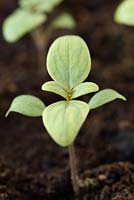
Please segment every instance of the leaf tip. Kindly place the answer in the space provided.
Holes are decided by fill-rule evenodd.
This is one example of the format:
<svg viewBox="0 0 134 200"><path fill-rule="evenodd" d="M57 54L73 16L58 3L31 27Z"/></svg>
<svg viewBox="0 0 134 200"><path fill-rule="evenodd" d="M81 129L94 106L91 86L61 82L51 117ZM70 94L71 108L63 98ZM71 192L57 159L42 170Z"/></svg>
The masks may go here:
<svg viewBox="0 0 134 200"><path fill-rule="evenodd" d="M41 87L41 90L45 91L44 90L44 83Z"/></svg>
<svg viewBox="0 0 134 200"><path fill-rule="evenodd" d="M121 94L121 98L123 101L127 101L127 98L122 95Z"/></svg>
<svg viewBox="0 0 134 200"><path fill-rule="evenodd" d="M46 85L48 82L44 83L43 83L41 87L42 92L43 91L47 91L46 87L47 89Z"/></svg>
<svg viewBox="0 0 134 200"><path fill-rule="evenodd" d="M10 109L6 112L5 117L7 118L8 117L10 113Z"/></svg>

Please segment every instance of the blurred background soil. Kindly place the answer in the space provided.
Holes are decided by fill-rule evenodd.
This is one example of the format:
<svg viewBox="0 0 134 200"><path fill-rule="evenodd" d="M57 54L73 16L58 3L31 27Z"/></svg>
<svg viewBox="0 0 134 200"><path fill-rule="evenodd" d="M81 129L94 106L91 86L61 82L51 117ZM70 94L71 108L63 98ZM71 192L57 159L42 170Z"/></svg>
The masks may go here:
<svg viewBox="0 0 134 200"><path fill-rule="evenodd" d="M113 88L125 95L128 102L116 101L111 103L90 113L75 142L80 174L82 178L90 178L94 183L81 190L81 194L78 198L74 197L69 177L68 153L68 149L58 147L51 139L43 126L41 119L29 118L16 114L12 114L6 120L4 116L14 96L21 94L30 94L38 96L48 105L60 99L60 97L50 93L44 93L40 88L43 82L50 80L49 75L42 77L37 76L37 55L35 47L29 35L28 35L15 44L9 44L5 42L0 31L0 200L43 200L47 199L64 200L78 199L83 200L134 200L134 125L133 121L134 107L133 103L134 101L134 35L134 28L116 24L113 20L113 13L120 0L65 0L55 11L53 14L66 10L72 13L77 23L76 29L72 31L63 30L65 31L55 30L50 39L48 46L49 47L53 40L59 36L66 34L77 34L83 37L89 47L92 58L92 68L88 80L95 82L100 86L100 89L107 88ZM17 5L15 0L2 0L0 3L0 25L3 22L4 18L14 10ZM79 98L88 102L90 96L88 95ZM44 70L46 70L46 66L44 62Z"/></svg>

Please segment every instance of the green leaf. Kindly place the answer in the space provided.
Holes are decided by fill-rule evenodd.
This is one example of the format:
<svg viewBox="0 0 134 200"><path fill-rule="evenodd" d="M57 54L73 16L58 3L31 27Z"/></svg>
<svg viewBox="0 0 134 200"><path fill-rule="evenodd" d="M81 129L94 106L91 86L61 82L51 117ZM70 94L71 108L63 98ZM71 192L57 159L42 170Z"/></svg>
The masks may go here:
<svg viewBox="0 0 134 200"><path fill-rule="evenodd" d="M118 6L114 15L114 20L118 23L127 25L132 26L134 26L134 0L125 0L120 4L118 5L120 6Z"/></svg>
<svg viewBox="0 0 134 200"><path fill-rule="evenodd" d="M66 102L68 101L61 101L53 104L49 106L44 110L43 115L43 122L48 132L55 142L61 146L65 147L68 146L73 143L79 131L87 116L89 111L89 107L87 103L80 101L73 100L73 101Z"/></svg>
<svg viewBox="0 0 134 200"><path fill-rule="evenodd" d="M17 97L12 101L12 102L10 107L6 114L6 118L8 116L10 112L15 112L28 116L33 117L37 117L42 116L43 110L44 112L45 107L44 103L38 98L34 96L28 95L21 95Z"/></svg>
<svg viewBox="0 0 134 200"><path fill-rule="evenodd" d="M77 36L62 36L54 41L49 50L47 58L47 66L48 72L53 79L57 82L58 82L66 89L67 89L69 93L73 87L74 87L85 80L89 73L91 64L91 60L88 48L86 44L83 39Z"/></svg>
<svg viewBox="0 0 134 200"><path fill-rule="evenodd" d="M85 82L83 83L82 83L78 85L74 88L73 89L72 95L71 99L73 99L86 94L98 91L99 89L98 85L94 84L96 83L89 82Z"/></svg>
<svg viewBox="0 0 134 200"><path fill-rule="evenodd" d="M63 13L60 15L54 20L53 21L50 25L51 26L55 28L56 30L57 28L64 29L65 28L66 29L70 29L74 28L76 24L75 23L74 18L72 17L73 16L67 13Z"/></svg>
<svg viewBox="0 0 134 200"><path fill-rule="evenodd" d="M45 83L42 85L42 90L52 92L57 94L65 98L66 100L67 98L67 92L63 89L65 88L62 88L60 84L54 81L50 81Z"/></svg>
<svg viewBox="0 0 134 200"><path fill-rule="evenodd" d="M126 98L124 96L112 89L106 89L102 90L93 96L89 102L89 106L90 110L93 109L94 109L103 105L116 99L121 99L125 101L126 101Z"/></svg>
<svg viewBox="0 0 134 200"><path fill-rule="evenodd" d="M33 11L31 10L38 12L51 12L54 8L55 7L59 5L63 0L20 0L20 7L25 8L23 9L27 9L31 11Z"/></svg>
<svg viewBox="0 0 134 200"><path fill-rule="evenodd" d="M21 9L17 9L17 10L13 12L14 13L7 17L3 24L3 35L6 41L9 42L15 42L17 41L26 34L33 30L34 29L38 26L42 24L46 19L46 16L43 14L38 14L34 13L34 14Z"/></svg>

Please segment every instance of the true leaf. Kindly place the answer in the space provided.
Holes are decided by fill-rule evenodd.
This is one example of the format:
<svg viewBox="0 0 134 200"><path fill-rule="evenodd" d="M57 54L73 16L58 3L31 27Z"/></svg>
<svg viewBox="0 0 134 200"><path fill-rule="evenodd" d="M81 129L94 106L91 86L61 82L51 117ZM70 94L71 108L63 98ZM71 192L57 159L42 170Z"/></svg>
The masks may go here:
<svg viewBox="0 0 134 200"><path fill-rule="evenodd" d="M125 0L121 3L120 3L116 10L114 17L114 20L118 23L127 25L132 26L134 26L134 0Z"/></svg>
<svg viewBox="0 0 134 200"><path fill-rule="evenodd" d="M89 107L88 104L81 101L79 101L73 100L69 102L65 101L61 101L53 104L49 106L44 110L43 115L43 122L48 132L55 142L61 146L65 147L68 146L73 143L78 133L78 132L85 120L89 111Z"/></svg>
<svg viewBox="0 0 134 200"><path fill-rule="evenodd" d="M102 90L97 93L93 96L89 102L89 106L90 110L93 109L94 109L103 105L116 99L121 99L125 101L126 99L124 96L112 89L106 89Z"/></svg>
<svg viewBox="0 0 134 200"><path fill-rule="evenodd" d="M63 89L65 88L61 88L63 87L58 83L54 81L50 81L45 83L42 85L42 90L52 92L57 94L65 98L67 98L67 92Z"/></svg>
<svg viewBox="0 0 134 200"><path fill-rule="evenodd" d="M43 110L44 112L45 107L44 103L38 98L34 96L30 95L21 95L17 97L12 101L12 102L10 107L6 114L6 116L8 116L10 112L15 112L28 116L33 117L37 117L42 116Z"/></svg>
<svg viewBox="0 0 134 200"><path fill-rule="evenodd" d="M51 46L48 53L47 60L47 68L50 75L54 80L60 83L63 87L69 91L74 87L79 84L85 80L89 73L91 64L91 60L88 48L84 40L77 36L64 36L55 40L55 41Z"/></svg>
<svg viewBox="0 0 134 200"><path fill-rule="evenodd" d="M51 12L54 8L56 6L62 2L64 0L20 0L20 3L19 3L22 8L31 10L35 10L37 12Z"/></svg>
<svg viewBox="0 0 134 200"><path fill-rule="evenodd" d="M7 17L3 24L3 34L6 41L11 42L15 42L25 35L27 33L34 29L38 26L42 24L46 19L46 15L42 14L31 13L25 10L21 9L17 9L17 10L13 12L14 13Z"/></svg>
<svg viewBox="0 0 134 200"><path fill-rule="evenodd" d="M70 14L67 13L63 13L55 19L53 21L50 26L54 27L55 28L65 29L63 28L67 29L70 29L75 27L75 22L73 18Z"/></svg>
<svg viewBox="0 0 134 200"><path fill-rule="evenodd" d="M83 82L85 83L81 83L74 88L73 87L72 96L71 98L73 99L86 94L98 91L99 89L98 85L94 84L96 83L88 82Z"/></svg>

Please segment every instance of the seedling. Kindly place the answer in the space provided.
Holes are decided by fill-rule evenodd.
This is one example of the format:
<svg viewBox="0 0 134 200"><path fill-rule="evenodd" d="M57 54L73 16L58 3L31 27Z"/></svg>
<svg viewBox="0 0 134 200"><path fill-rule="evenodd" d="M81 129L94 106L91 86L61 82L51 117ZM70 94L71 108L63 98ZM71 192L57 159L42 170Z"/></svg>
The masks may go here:
<svg viewBox="0 0 134 200"><path fill-rule="evenodd" d="M19 0L19 7L10 15L6 18L3 24L3 35L5 40L10 43L14 43L20 39L28 33L30 33L36 47L37 51L38 58L38 62L40 67L39 71L39 75L42 75L42 70L44 73L44 61L46 49L48 42L49 39L55 29L71 29L75 27L75 22L72 16L68 13L62 13L55 17L55 18L48 21L48 16L52 14L55 7L59 5L63 0Z"/></svg>
<svg viewBox="0 0 134 200"><path fill-rule="evenodd" d="M117 22L117 23L126 25L130 26L134 26L134 0L124 0L124 1L120 3L115 12L114 17L115 22Z"/></svg>
<svg viewBox="0 0 134 200"><path fill-rule="evenodd" d="M114 90L112 89L105 89L100 91L93 96L88 103L84 102L80 100L75 100L76 98L86 94L98 91L99 89L98 85L92 82L83 82L87 77L90 71L91 65L91 59L89 51L87 46L83 39L78 36L64 36L57 39L51 46L48 53L47 58L47 69L50 76L52 77L53 81L46 82L42 86L42 90L52 92L62 96L65 100L60 101L52 104L46 107L42 101L36 97L28 95L22 95L15 98L12 103L6 115L7 116L11 111L19 113L28 116L35 117L42 116L43 123L52 139L60 146L69 148L69 152L71 173L71 177L73 188L75 193L78 193L79 189L79 184L80 182L77 174L76 157L75 158L74 142L77 136L80 129L87 117L88 113L92 110L118 98L119 99L126 100L126 98Z"/></svg>

